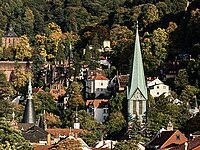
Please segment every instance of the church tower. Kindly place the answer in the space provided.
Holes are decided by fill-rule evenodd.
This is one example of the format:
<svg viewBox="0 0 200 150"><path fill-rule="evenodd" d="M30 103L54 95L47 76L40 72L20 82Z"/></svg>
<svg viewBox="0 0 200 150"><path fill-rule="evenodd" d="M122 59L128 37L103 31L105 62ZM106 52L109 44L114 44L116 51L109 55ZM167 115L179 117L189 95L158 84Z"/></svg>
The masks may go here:
<svg viewBox="0 0 200 150"><path fill-rule="evenodd" d="M27 99L25 108L22 122L25 123L34 123L35 125L36 121L36 114L33 101L32 96L32 91L31 78L29 78L28 93L28 99Z"/></svg>
<svg viewBox="0 0 200 150"><path fill-rule="evenodd" d="M139 38L138 27L138 23L137 21L136 30L136 34L134 51L134 55L132 60L130 76L129 75L129 80L127 88L127 92L128 110L128 122L130 127L130 123L135 119L136 119L141 122L146 122L146 102L148 98L147 93L147 88L144 73L143 63L140 44Z"/></svg>
<svg viewBox="0 0 200 150"><path fill-rule="evenodd" d="M80 125L78 116L77 107L76 108L76 112L74 125L74 129L80 129Z"/></svg>

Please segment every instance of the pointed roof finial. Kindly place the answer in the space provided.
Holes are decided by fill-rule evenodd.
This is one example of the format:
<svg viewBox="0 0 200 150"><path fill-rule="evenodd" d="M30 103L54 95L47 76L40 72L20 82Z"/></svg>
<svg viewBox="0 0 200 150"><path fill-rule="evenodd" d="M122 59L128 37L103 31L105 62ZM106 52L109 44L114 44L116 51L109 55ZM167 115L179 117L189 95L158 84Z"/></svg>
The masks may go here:
<svg viewBox="0 0 200 150"><path fill-rule="evenodd" d="M76 106L76 112L75 117L75 121L77 124L79 120L78 119L77 107L79 106Z"/></svg>
<svg viewBox="0 0 200 150"><path fill-rule="evenodd" d="M78 114L77 110L78 106L76 106L76 112L74 125L74 129L80 129L80 125L79 121Z"/></svg>
<svg viewBox="0 0 200 150"><path fill-rule="evenodd" d="M139 26L138 25L138 19L136 22L136 28L137 30Z"/></svg>
<svg viewBox="0 0 200 150"><path fill-rule="evenodd" d="M28 99L32 99L32 88L31 81L31 77L29 77L29 81L28 90Z"/></svg>

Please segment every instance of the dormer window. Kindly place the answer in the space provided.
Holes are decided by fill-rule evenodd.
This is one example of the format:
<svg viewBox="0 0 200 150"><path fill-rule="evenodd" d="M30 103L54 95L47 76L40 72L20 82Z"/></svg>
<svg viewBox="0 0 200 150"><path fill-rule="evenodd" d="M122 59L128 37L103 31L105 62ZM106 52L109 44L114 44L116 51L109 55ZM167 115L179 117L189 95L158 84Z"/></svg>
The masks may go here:
<svg viewBox="0 0 200 150"><path fill-rule="evenodd" d="M176 136L176 140L180 140L180 135L177 134Z"/></svg>

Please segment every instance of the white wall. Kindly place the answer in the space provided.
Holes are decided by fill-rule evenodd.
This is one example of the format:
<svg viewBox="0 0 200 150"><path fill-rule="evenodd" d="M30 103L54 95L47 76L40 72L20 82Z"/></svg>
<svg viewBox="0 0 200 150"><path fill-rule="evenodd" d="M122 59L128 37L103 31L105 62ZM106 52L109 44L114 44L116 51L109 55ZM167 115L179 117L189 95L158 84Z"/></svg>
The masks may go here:
<svg viewBox="0 0 200 150"><path fill-rule="evenodd" d="M108 116L108 108L100 108L94 108L94 119L98 122L104 122ZM104 109L105 109L105 113L104 110Z"/></svg>
<svg viewBox="0 0 200 150"><path fill-rule="evenodd" d="M150 91L150 94L154 97L158 97L164 93L165 97L169 95L169 86L164 84L164 83L157 78L158 79L153 80L152 82L148 83L148 87Z"/></svg>
<svg viewBox="0 0 200 150"><path fill-rule="evenodd" d="M100 80L88 79L86 82L86 87L87 85L86 92L92 94L90 93L95 93L95 97L97 97L101 94L108 95L109 93L109 91L107 89L109 81L110 80Z"/></svg>
<svg viewBox="0 0 200 150"><path fill-rule="evenodd" d="M94 89L95 93L95 97L97 97L101 94L108 94L108 90L107 89L109 81L110 80L95 80Z"/></svg>

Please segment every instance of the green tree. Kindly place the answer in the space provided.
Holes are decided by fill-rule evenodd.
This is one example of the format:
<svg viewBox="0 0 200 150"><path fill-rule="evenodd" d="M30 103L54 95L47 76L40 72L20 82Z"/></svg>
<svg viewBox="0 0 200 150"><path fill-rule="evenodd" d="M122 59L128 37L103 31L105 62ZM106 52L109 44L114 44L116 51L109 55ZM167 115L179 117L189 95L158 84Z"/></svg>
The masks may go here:
<svg viewBox="0 0 200 150"><path fill-rule="evenodd" d="M105 126L102 124L96 122L93 117L88 114L85 110L80 110L78 113L78 115L80 123L81 128L85 131L80 135L87 144L92 147L95 145L96 141L100 140L102 136L105 136L106 134ZM71 120L75 121L74 120L75 116L75 111L74 114L72 116Z"/></svg>
<svg viewBox="0 0 200 150"><path fill-rule="evenodd" d="M1 118L0 125L0 149L12 149L25 150L23 149L31 150L32 148L31 144L23 138L22 133L18 130L17 130L9 124L11 123L5 120L6 119Z"/></svg>
<svg viewBox="0 0 200 150"><path fill-rule="evenodd" d="M126 100L126 96L125 93L116 93L116 94L114 97L113 95L110 101L111 108L111 112L115 112L122 111L123 107L123 102L125 98Z"/></svg>
<svg viewBox="0 0 200 150"><path fill-rule="evenodd" d="M145 27L149 24L153 23L157 21L158 21L159 17L159 15L158 10L156 6L152 4L145 4L144 6L143 4L142 11L143 13L141 14L144 26Z"/></svg>
<svg viewBox="0 0 200 150"><path fill-rule="evenodd" d="M26 60L30 60L30 59L32 56L32 49L29 44L29 40L27 36L26 35L22 35L24 36L19 37L18 43L16 49L16 54L15 58L18 60L22 60L20 61Z"/></svg>
<svg viewBox="0 0 200 150"><path fill-rule="evenodd" d="M4 73L0 72L0 99L7 99L12 96L13 96L15 91L14 90L10 83L8 82Z"/></svg>
<svg viewBox="0 0 200 150"><path fill-rule="evenodd" d="M117 135L117 133L118 135L120 131L126 127L126 123L125 119L123 115L120 111L118 111L114 112L110 113L110 114L106 122L107 132L109 133L107 133L109 137L113 137Z"/></svg>
<svg viewBox="0 0 200 150"><path fill-rule="evenodd" d="M175 86L177 89L178 94L180 94L183 89L189 84L188 81L188 77L187 70L185 69L181 69L178 71L178 75L176 77L174 82Z"/></svg>
<svg viewBox="0 0 200 150"><path fill-rule="evenodd" d="M1 59L6 60L10 60L11 61L15 59L15 51L13 47L9 46L4 48L3 49L3 58Z"/></svg>
<svg viewBox="0 0 200 150"><path fill-rule="evenodd" d="M41 114L39 113L43 112L44 108L47 112L52 113L58 115L59 115L59 111L56 105L56 102L54 100L52 95L48 92L39 92L35 94L33 98L35 105L36 114Z"/></svg>
<svg viewBox="0 0 200 150"><path fill-rule="evenodd" d="M161 64L167 57L168 53L168 44L169 46L168 34L165 29L157 28L159 29L154 30L152 34L151 34L147 32L144 34L142 43L141 44L143 52L144 64L145 69L147 72L147 74L151 74L155 72Z"/></svg>
<svg viewBox="0 0 200 150"><path fill-rule="evenodd" d="M34 20L34 15L31 9L27 7L25 10L25 14L24 15L25 17L23 19L23 27L24 33L30 36L32 34L33 34L34 25L35 19Z"/></svg>
<svg viewBox="0 0 200 150"><path fill-rule="evenodd" d="M110 37L112 49L114 50L113 55L111 56L113 60L113 64L118 70L119 68L121 73L123 71L127 73L129 71L127 71L129 67L129 60L131 56L132 52L133 38L133 32L126 27L127 26L113 25L110 31Z"/></svg>
<svg viewBox="0 0 200 150"><path fill-rule="evenodd" d="M119 142L115 145L114 150L138 150L138 141L134 139L129 139L131 140L127 140L121 141Z"/></svg>
<svg viewBox="0 0 200 150"><path fill-rule="evenodd" d="M73 82L72 82L67 92L68 93L70 94L70 98L68 102L68 104L74 111L77 106L81 108L83 107L85 103L83 99L82 93L81 93L83 89L83 85L82 84L75 81Z"/></svg>
<svg viewBox="0 0 200 150"><path fill-rule="evenodd" d="M11 80L11 83L13 87L14 87L17 92L21 92L24 93L28 90L26 90L26 86L28 82L29 77L31 77L31 73L29 71L28 73L23 70L17 65L16 66L14 72L10 80Z"/></svg>
<svg viewBox="0 0 200 150"><path fill-rule="evenodd" d="M199 88L195 87L196 86L186 85L182 91L181 95L179 96L182 101L186 102L190 102L190 104L195 103L195 99L197 98L200 93L200 92Z"/></svg>
<svg viewBox="0 0 200 150"><path fill-rule="evenodd" d="M179 105L174 104L173 102L173 98L169 96L170 97L164 97L164 95L162 95L159 97L154 99L156 100L149 102L148 109L147 117L148 115L148 122L150 134L150 136L154 136L161 128L166 128L167 125L170 120L172 122L175 129L181 128L189 118L189 113L185 102ZM183 114L185 115L182 115Z"/></svg>
<svg viewBox="0 0 200 150"><path fill-rule="evenodd" d="M32 58L33 60L32 68L32 72L34 77L34 87L40 87L44 86L45 78L45 76L44 78L46 70L45 65L45 61L43 57L37 53L35 53Z"/></svg>

